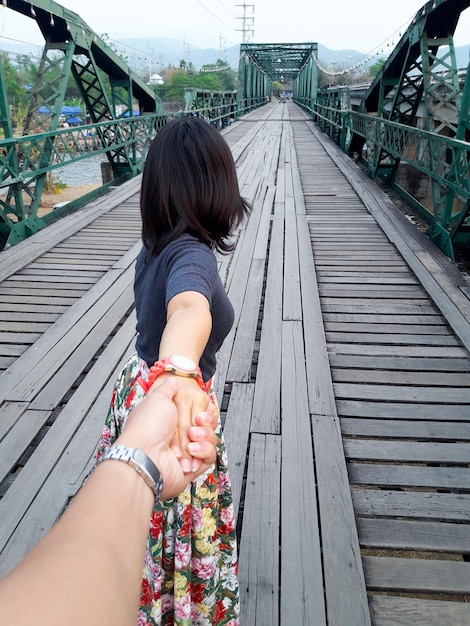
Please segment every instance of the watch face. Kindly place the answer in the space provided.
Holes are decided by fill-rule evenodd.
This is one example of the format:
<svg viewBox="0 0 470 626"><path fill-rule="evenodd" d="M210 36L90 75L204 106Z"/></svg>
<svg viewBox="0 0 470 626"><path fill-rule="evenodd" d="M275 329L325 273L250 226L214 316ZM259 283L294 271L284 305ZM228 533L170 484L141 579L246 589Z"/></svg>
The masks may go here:
<svg viewBox="0 0 470 626"><path fill-rule="evenodd" d="M195 371L197 367L195 363L190 359L186 357L179 355L175 355L170 358L171 363L177 368L184 371L190 372Z"/></svg>

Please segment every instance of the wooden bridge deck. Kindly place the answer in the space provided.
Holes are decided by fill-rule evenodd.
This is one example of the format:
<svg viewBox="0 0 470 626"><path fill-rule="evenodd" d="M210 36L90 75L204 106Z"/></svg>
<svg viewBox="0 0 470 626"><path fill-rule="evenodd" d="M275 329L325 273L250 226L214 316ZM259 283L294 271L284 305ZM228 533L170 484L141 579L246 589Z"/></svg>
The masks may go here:
<svg viewBox="0 0 470 626"><path fill-rule="evenodd" d="M269 104L223 131L236 159L242 192L255 206L231 257L220 257L220 271L236 311L236 323L219 356L218 390L230 459L240 541L240 570L243 625L375 626L467 626L470 622L470 340L469 288L464 278L395 207L389 199L292 104ZM140 245L137 178L0 255L0 572L5 573L56 520L89 471L116 373L133 347L135 333L132 294L133 264Z"/></svg>

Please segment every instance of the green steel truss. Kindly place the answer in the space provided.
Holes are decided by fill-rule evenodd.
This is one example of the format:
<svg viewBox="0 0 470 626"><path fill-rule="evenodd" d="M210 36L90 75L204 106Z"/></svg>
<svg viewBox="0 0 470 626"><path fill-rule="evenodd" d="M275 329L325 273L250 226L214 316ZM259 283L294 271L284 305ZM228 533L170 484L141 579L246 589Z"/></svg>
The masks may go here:
<svg viewBox="0 0 470 626"><path fill-rule="evenodd" d="M48 174L59 163L63 165L62 155L69 160L76 160L94 154L84 147L93 142L93 151L103 152L109 163L115 180L134 175L141 171L149 140L167 119L160 101L149 87L87 25L77 14L50 0L8 0L8 7L36 21L45 39L45 43L23 130L24 137L14 138L3 77L0 75L0 111L4 140L0 141L0 186L4 192L0 200L0 248L23 238L44 226L44 219L38 218L38 209ZM84 142L82 129L63 132L58 130L60 113L70 75L72 75L84 101L92 126L87 126L87 131L94 139ZM138 108L141 119L131 119L134 108Z"/></svg>
<svg viewBox="0 0 470 626"><path fill-rule="evenodd" d="M273 81L292 86L292 91L299 100L303 102L304 106L313 107L316 91L318 86L317 55L318 46L314 43L257 44L251 43L243 43L240 47L239 82L239 93L238 98L240 115L264 103L271 95Z"/></svg>
<svg viewBox="0 0 470 626"><path fill-rule="evenodd" d="M184 114L189 114L204 118L218 129L226 127L236 119L237 113L237 91L222 92L200 91L193 89L185 89L185 109Z"/></svg>
<svg viewBox="0 0 470 626"><path fill-rule="evenodd" d="M423 5L363 98L359 113L345 110L344 99L340 88L329 90L327 94L319 93L313 118L347 151L366 160L371 177L382 176L421 212L428 221L430 238L447 254L453 258L453 243L470 240L470 225L468 221L470 210L470 132L469 128L470 98L469 66L463 88L461 88L455 56L453 37L461 12L470 6L470 0L433 0ZM432 194L432 207L424 206L398 185L396 178L400 163L407 163L429 181Z"/></svg>

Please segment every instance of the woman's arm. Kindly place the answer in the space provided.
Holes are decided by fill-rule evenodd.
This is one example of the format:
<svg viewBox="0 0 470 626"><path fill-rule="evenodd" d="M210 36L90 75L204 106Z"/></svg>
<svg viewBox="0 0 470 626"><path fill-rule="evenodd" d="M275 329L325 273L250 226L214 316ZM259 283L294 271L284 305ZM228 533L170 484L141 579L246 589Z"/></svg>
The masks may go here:
<svg viewBox="0 0 470 626"><path fill-rule="evenodd" d="M194 291L188 291L177 294L169 302L167 308L167 321L160 344L159 360L174 355L182 355L187 357L198 364L208 341L212 327L212 316L207 298L198 292ZM175 401L178 411L178 439L174 442L182 451L181 463L184 470L189 471L197 469L200 463L197 459L190 459L189 455L185 452L188 441L187 430L194 422L194 418L196 414L207 409L209 400L208 396L193 379L178 378L179 388ZM163 374L158 380L164 381L167 377L175 377L171 374Z"/></svg>
<svg viewBox="0 0 470 626"><path fill-rule="evenodd" d="M204 295L194 291L187 291L178 294L169 301L167 308L167 322L161 339L159 351L159 360L178 353L186 356L198 364L208 341L212 327L212 318L208 301Z"/></svg>
<svg viewBox="0 0 470 626"><path fill-rule="evenodd" d="M106 461L98 466L60 520L29 554L0 584L0 624L56 626L64 624L71 626L100 626L104 624L131 626L136 623L145 545L150 515L155 501L154 493L133 468L119 461ZM150 390L149 394L130 414L125 429L114 444L140 448L152 459L159 469L164 482L162 499L177 496L198 473L184 474L170 446L177 424L177 411L172 401L177 393L177 380L173 380ZM189 429L189 454L203 461L199 472L205 471L215 460L215 434L216 418L214 413L203 413L196 417L196 426Z"/></svg>

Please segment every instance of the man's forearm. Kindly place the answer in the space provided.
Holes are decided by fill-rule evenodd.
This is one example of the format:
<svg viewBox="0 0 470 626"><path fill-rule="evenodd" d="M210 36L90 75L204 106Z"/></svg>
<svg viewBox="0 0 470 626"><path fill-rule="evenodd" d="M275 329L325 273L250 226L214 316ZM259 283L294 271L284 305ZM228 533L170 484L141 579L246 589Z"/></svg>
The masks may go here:
<svg viewBox="0 0 470 626"><path fill-rule="evenodd" d="M36 626L52 626L66 624L70 626L100 626L104 623L110 623L114 626L128 626L136 621L140 588L140 571L142 567L146 534L154 499L152 492L135 470L120 462L106 462L99 466L58 523L13 572L0 592L0 623L30 623ZM54 589L54 604L42 601Z"/></svg>

